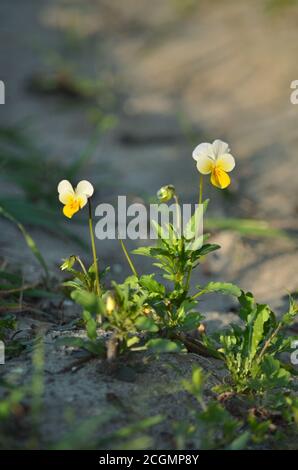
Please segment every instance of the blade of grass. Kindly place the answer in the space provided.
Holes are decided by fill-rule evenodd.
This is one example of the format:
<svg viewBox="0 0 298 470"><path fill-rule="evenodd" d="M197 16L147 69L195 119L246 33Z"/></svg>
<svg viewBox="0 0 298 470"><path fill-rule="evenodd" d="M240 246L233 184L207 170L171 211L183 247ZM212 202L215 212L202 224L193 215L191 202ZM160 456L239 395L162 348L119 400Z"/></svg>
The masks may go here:
<svg viewBox="0 0 298 470"><path fill-rule="evenodd" d="M238 232L243 235L250 236L263 237L267 237L286 238L290 239L290 236L283 230L274 228L270 226L267 222L258 220L248 219L226 218L207 218L204 223L207 230L217 229L222 230L233 230Z"/></svg>
<svg viewBox="0 0 298 470"><path fill-rule="evenodd" d="M47 265L41 253L33 239L26 230L24 226L19 222L9 213L5 211L1 205L0 206L0 215L1 215L8 220L17 226L21 232L27 244L27 245L45 272L46 277L47 281L49 277L49 273Z"/></svg>
<svg viewBox="0 0 298 470"><path fill-rule="evenodd" d="M0 199L0 206L14 218L18 220L19 223L38 227L47 230L56 236L61 236L61 233L76 243L83 248L88 248L88 244L83 241L80 237L73 233L73 231L67 229L61 222L61 216L56 214L55 212L48 209L37 206L32 203L15 199Z"/></svg>

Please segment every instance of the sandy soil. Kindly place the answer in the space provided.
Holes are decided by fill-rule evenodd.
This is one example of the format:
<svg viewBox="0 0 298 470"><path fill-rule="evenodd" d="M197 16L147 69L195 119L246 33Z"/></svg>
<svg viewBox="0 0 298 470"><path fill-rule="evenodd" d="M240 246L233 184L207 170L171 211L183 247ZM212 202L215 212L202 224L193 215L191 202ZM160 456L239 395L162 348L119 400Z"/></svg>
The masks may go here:
<svg viewBox="0 0 298 470"><path fill-rule="evenodd" d="M208 187L205 195L212 196L211 216L263 218L274 227L284 229L295 236L297 232L297 143L298 107L290 103L290 83L297 78L297 9L291 8L276 12L266 9L265 2L227 0L223 8L222 2L198 1L192 9L182 9L183 2L132 0L70 1L56 0L40 2L32 0L12 2L3 0L0 9L5 20L0 39L1 78L6 84L6 105L0 107L0 124L6 126L30 120L30 133L49 158L70 162L84 149L93 129L89 117L91 108L96 110L98 105L82 102L71 104L66 98L54 95L47 96L29 91L28 84L34 75L51 72L61 62L74 65L75 74L102 79L114 93L115 99L108 110L117 115L118 125L102 137L90 164L81 176L91 179L97 189L96 201L113 202L118 194L127 194L130 200L148 200L162 184L173 183L185 201L196 201L198 178L190 155L194 144L219 138L228 141L237 160L237 169L233 174L233 185L229 198ZM102 364L93 362L75 372L56 373L70 361L69 354L56 350L52 343L56 325L34 319L48 330L45 401L47 410L43 433L48 436L61 433L68 427L60 424L60 415L68 404L75 409L80 402L79 418L100 414L112 393L120 403L132 394L138 397L133 413L146 416L165 412L170 422L176 413L185 414L187 398L180 390L169 391L172 383L178 385L180 376L188 376L194 361L209 370L211 363L192 355L171 357L151 365L130 384L108 376ZM278 311L284 307L287 291L294 292L298 288L296 276L298 257L295 241L272 238L251 240L230 231L217 231L212 239L224 247L194 276L193 284L219 279L237 283L244 289L253 291L260 302L270 302ZM13 265L24 268L26 279L38 279L41 271L25 248L21 236L10 224L1 220L1 257ZM58 266L62 258L81 249L64 238L60 239L35 228L30 231L47 259L54 276L59 276ZM231 301L220 297L205 300L200 307L207 316L210 328L229 324L234 318ZM111 265L112 273L120 279L128 272L117 243L110 241L97 244L102 263ZM15 194L16 186L6 178L5 171L1 176L1 193ZM29 371L30 357L12 360L6 367L20 366ZM88 235L82 226L66 225L87 240ZM135 260L139 269L147 269L142 260ZM123 423L130 412L122 410ZM163 436L163 445L169 445L168 436ZM181 372L172 374L172 364ZM159 387L164 388L159 400ZM57 196L53 186L53 200Z"/></svg>

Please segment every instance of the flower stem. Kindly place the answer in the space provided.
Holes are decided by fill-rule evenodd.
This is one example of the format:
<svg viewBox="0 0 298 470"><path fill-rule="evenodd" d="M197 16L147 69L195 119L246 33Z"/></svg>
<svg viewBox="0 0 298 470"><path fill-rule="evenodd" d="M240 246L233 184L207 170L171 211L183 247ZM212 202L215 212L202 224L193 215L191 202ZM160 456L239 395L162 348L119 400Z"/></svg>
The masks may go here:
<svg viewBox="0 0 298 470"><path fill-rule="evenodd" d="M88 273L84 264L78 255L76 258L77 261L80 265L83 272L86 277L88 277Z"/></svg>
<svg viewBox="0 0 298 470"><path fill-rule="evenodd" d="M98 296L100 295L101 291L100 287L99 272L98 266L96 249L94 235L93 229L92 212L91 204L90 199L88 199L89 217L89 227L91 243L93 258L95 272L96 292Z"/></svg>
<svg viewBox="0 0 298 470"><path fill-rule="evenodd" d="M185 287L186 292L188 293L190 282L192 270L192 265L188 270L187 275Z"/></svg>
<svg viewBox="0 0 298 470"><path fill-rule="evenodd" d="M203 196L203 175L200 175L199 193L199 205L202 204Z"/></svg>
<svg viewBox="0 0 298 470"><path fill-rule="evenodd" d="M174 197L176 208L176 218L178 236L180 233L181 220L180 217L180 211L179 200L177 195L172 196Z"/></svg>
<svg viewBox="0 0 298 470"><path fill-rule="evenodd" d="M132 271L135 276L138 277L138 274L134 265L126 248L122 239L119 239L120 244L125 256Z"/></svg>

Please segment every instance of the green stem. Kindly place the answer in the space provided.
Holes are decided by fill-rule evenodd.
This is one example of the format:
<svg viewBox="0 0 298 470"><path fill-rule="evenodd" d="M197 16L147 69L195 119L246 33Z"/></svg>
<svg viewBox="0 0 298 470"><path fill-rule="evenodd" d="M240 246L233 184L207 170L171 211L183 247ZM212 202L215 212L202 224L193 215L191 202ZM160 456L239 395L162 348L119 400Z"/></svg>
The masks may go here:
<svg viewBox="0 0 298 470"><path fill-rule="evenodd" d="M205 290L203 290L199 292L191 297L192 301L193 300L206 293L207 291Z"/></svg>
<svg viewBox="0 0 298 470"><path fill-rule="evenodd" d="M203 175L200 175L199 193L199 205L202 204L203 196Z"/></svg>
<svg viewBox="0 0 298 470"><path fill-rule="evenodd" d="M188 292L190 283L191 275L192 271L192 267L190 267L188 271L187 276L185 287L186 292Z"/></svg>
<svg viewBox="0 0 298 470"><path fill-rule="evenodd" d="M258 358L258 362L260 363L267 349L270 345L275 336L278 334L282 326L282 323L280 322L277 327L273 332L270 337L265 343L265 344L262 349L260 353Z"/></svg>
<svg viewBox="0 0 298 470"><path fill-rule="evenodd" d="M91 202L89 197L88 201L89 215L89 227L91 243L95 272L96 290L97 295L99 296L101 292L100 286L99 273L97 258L96 248L95 243L93 228L92 213Z"/></svg>
<svg viewBox="0 0 298 470"><path fill-rule="evenodd" d="M132 261L126 248L122 239L119 239L120 244L125 256L132 271L135 276L138 277L138 274L134 265Z"/></svg>
<svg viewBox="0 0 298 470"><path fill-rule="evenodd" d="M78 263L79 263L85 276L88 277L88 273L84 264L78 255L76 258Z"/></svg>
<svg viewBox="0 0 298 470"><path fill-rule="evenodd" d="M177 195L172 196L174 197L176 207L176 211L177 227L178 235L179 235L181 223L180 214L180 210L179 201Z"/></svg>

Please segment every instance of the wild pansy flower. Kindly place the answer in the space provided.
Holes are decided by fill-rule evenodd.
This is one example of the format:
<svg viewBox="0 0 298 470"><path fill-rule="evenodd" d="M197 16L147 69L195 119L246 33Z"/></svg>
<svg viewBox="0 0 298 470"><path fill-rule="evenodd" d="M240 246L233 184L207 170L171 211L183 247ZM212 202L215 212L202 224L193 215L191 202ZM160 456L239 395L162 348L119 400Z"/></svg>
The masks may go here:
<svg viewBox="0 0 298 470"><path fill-rule="evenodd" d="M198 171L203 175L211 174L211 183L216 187L223 189L227 188L231 184L230 176L227 174L235 168L235 158L230 154L230 150L228 144L220 140L216 140L212 143L202 143L195 148L192 155L197 164Z"/></svg>
<svg viewBox="0 0 298 470"><path fill-rule="evenodd" d="M79 182L75 189L68 180L62 180L58 185L59 200L64 205L63 212L66 217L70 218L87 204L87 200L93 195L94 189L91 183L86 180L83 180Z"/></svg>

